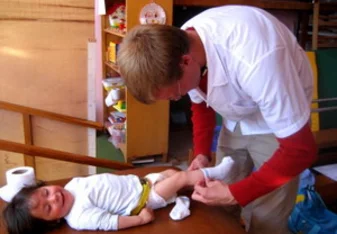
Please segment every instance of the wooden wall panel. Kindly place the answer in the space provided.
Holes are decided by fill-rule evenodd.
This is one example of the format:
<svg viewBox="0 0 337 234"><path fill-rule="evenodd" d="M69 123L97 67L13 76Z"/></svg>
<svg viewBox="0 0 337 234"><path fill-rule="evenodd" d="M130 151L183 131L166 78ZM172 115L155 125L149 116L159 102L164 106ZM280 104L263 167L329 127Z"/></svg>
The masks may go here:
<svg viewBox="0 0 337 234"><path fill-rule="evenodd" d="M41 1L35 0L24 0L8 1L0 0L0 83L0 100L82 118L87 118L87 41L94 36L94 0L47 0ZM76 153L87 154L87 132L85 128L38 118L33 119L33 136L35 145ZM87 173L87 168L79 165L36 158L36 169L39 179L49 180L67 177ZM12 158L11 154L7 152L5 154L0 152L0 185L3 180L3 169L11 167L6 161L8 157ZM8 132L17 131L19 127L17 123L5 123L4 119L0 118L0 127L6 124ZM23 142L23 133L9 133L14 135L11 140ZM17 164L24 164L20 156L14 155L13 160L18 157ZM14 113L9 113L7 118L11 119Z"/></svg>
<svg viewBox="0 0 337 234"><path fill-rule="evenodd" d="M0 110L0 138L6 140L15 141L16 139L19 143L23 143L23 132L22 117L18 114L4 110ZM24 163L22 154L12 153L0 150L0 186L5 183L5 171L11 168L23 165Z"/></svg>
<svg viewBox="0 0 337 234"><path fill-rule="evenodd" d="M66 152L82 154L83 155L87 155L87 130L86 128L58 122L50 120L38 118L33 118L34 142L37 145L57 150L61 149ZM74 175L83 175L88 174L87 168L88 167L71 163L65 163L60 161L41 158L37 157L36 160L37 167L36 168L36 172L39 178L43 180L51 180L58 179L62 174L62 178L68 178Z"/></svg>
<svg viewBox="0 0 337 234"><path fill-rule="evenodd" d="M63 21L76 21L81 22L86 21L89 23L93 23L94 12L93 10L94 2L90 0L27 0L0 0L0 13L2 20L23 20L27 21L30 20L34 21L38 20Z"/></svg>

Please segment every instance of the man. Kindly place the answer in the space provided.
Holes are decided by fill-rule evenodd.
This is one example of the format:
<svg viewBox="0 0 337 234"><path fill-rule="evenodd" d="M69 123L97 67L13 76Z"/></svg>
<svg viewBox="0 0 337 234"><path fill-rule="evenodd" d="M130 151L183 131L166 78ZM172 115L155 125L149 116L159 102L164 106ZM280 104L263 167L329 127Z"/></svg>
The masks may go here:
<svg viewBox="0 0 337 234"><path fill-rule="evenodd" d="M128 91L143 103L150 103L160 99L177 100L188 93L192 101L194 145L195 158L189 168L191 170L207 166L209 162L212 137L215 124L215 111L223 117L223 127L219 136L217 154L217 161L226 156L231 156L237 165L230 176L225 181L207 181L196 186L192 198L210 205L240 205L247 232L257 234L288 233L287 220L294 204L297 191L299 173L312 164L316 158L316 146L309 124L313 80L311 68L305 53L292 34L283 24L270 14L260 9L246 6L224 6L207 10L186 22L181 29L162 25L145 25L136 27L127 34L122 43L118 55L118 62L121 74L125 80Z"/></svg>

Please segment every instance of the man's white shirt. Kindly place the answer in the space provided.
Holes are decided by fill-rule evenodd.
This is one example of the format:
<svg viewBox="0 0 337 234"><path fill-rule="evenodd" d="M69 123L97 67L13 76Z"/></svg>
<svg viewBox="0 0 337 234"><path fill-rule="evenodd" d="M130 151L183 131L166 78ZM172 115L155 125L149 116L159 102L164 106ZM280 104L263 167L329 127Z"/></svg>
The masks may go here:
<svg viewBox="0 0 337 234"><path fill-rule="evenodd" d="M303 127L308 121L310 117L310 105L312 97L313 77L309 61L303 49L299 46L291 32L279 21L267 12L254 7L232 6L224 6L207 10L186 22L181 29L194 28L200 37L205 49L208 69L207 95L198 88L189 92L192 102L199 103L204 101L223 117L223 123L230 131L234 131L236 124L240 124L241 130L244 135L273 133L278 137L282 138L293 134Z"/></svg>

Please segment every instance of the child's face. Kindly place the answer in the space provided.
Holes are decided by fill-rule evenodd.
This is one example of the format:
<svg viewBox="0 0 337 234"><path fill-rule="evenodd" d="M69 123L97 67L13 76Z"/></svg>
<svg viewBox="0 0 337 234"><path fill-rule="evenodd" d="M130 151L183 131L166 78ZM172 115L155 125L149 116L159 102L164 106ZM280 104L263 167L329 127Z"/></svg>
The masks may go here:
<svg viewBox="0 0 337 234"><path fill-rule="evenodd" d="M45 220L50 221L59 219L65 217L69 212L73 204L74 199L71 193L66 190L60 186L50 185L52 186L44 186L37 189L32 195L30 199L30 211L32 216Z"/></svg>

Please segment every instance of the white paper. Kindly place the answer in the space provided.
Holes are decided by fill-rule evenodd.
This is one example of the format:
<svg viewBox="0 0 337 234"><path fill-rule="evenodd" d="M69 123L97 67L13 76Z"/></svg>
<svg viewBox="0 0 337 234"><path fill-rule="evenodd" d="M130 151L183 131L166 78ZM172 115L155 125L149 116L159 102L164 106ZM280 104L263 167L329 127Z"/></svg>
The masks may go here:
<svg viewBox="0 0 337 234"><path fill-rule="evenodd" d="M328 164L330 165L319 166L312 168L315 170L326 176L331 179L335 181L337 181L337 164Z"/></svg>
<svg viewBox="0 0 337 234"><path fill-rule="evenodd" d="M105 0L98 0L98 15L106 15L106 11Z"/></svg>
<svg viewBox="0 0 337 234"><path fill-rule="evenodd" d="M7 184L4 186L0 188L0 197L7 202L10 202L12 199L23 187L28 186L35 184L35 173L34 168L30 167L17 167L6 171L6 178Z"/></svg>

